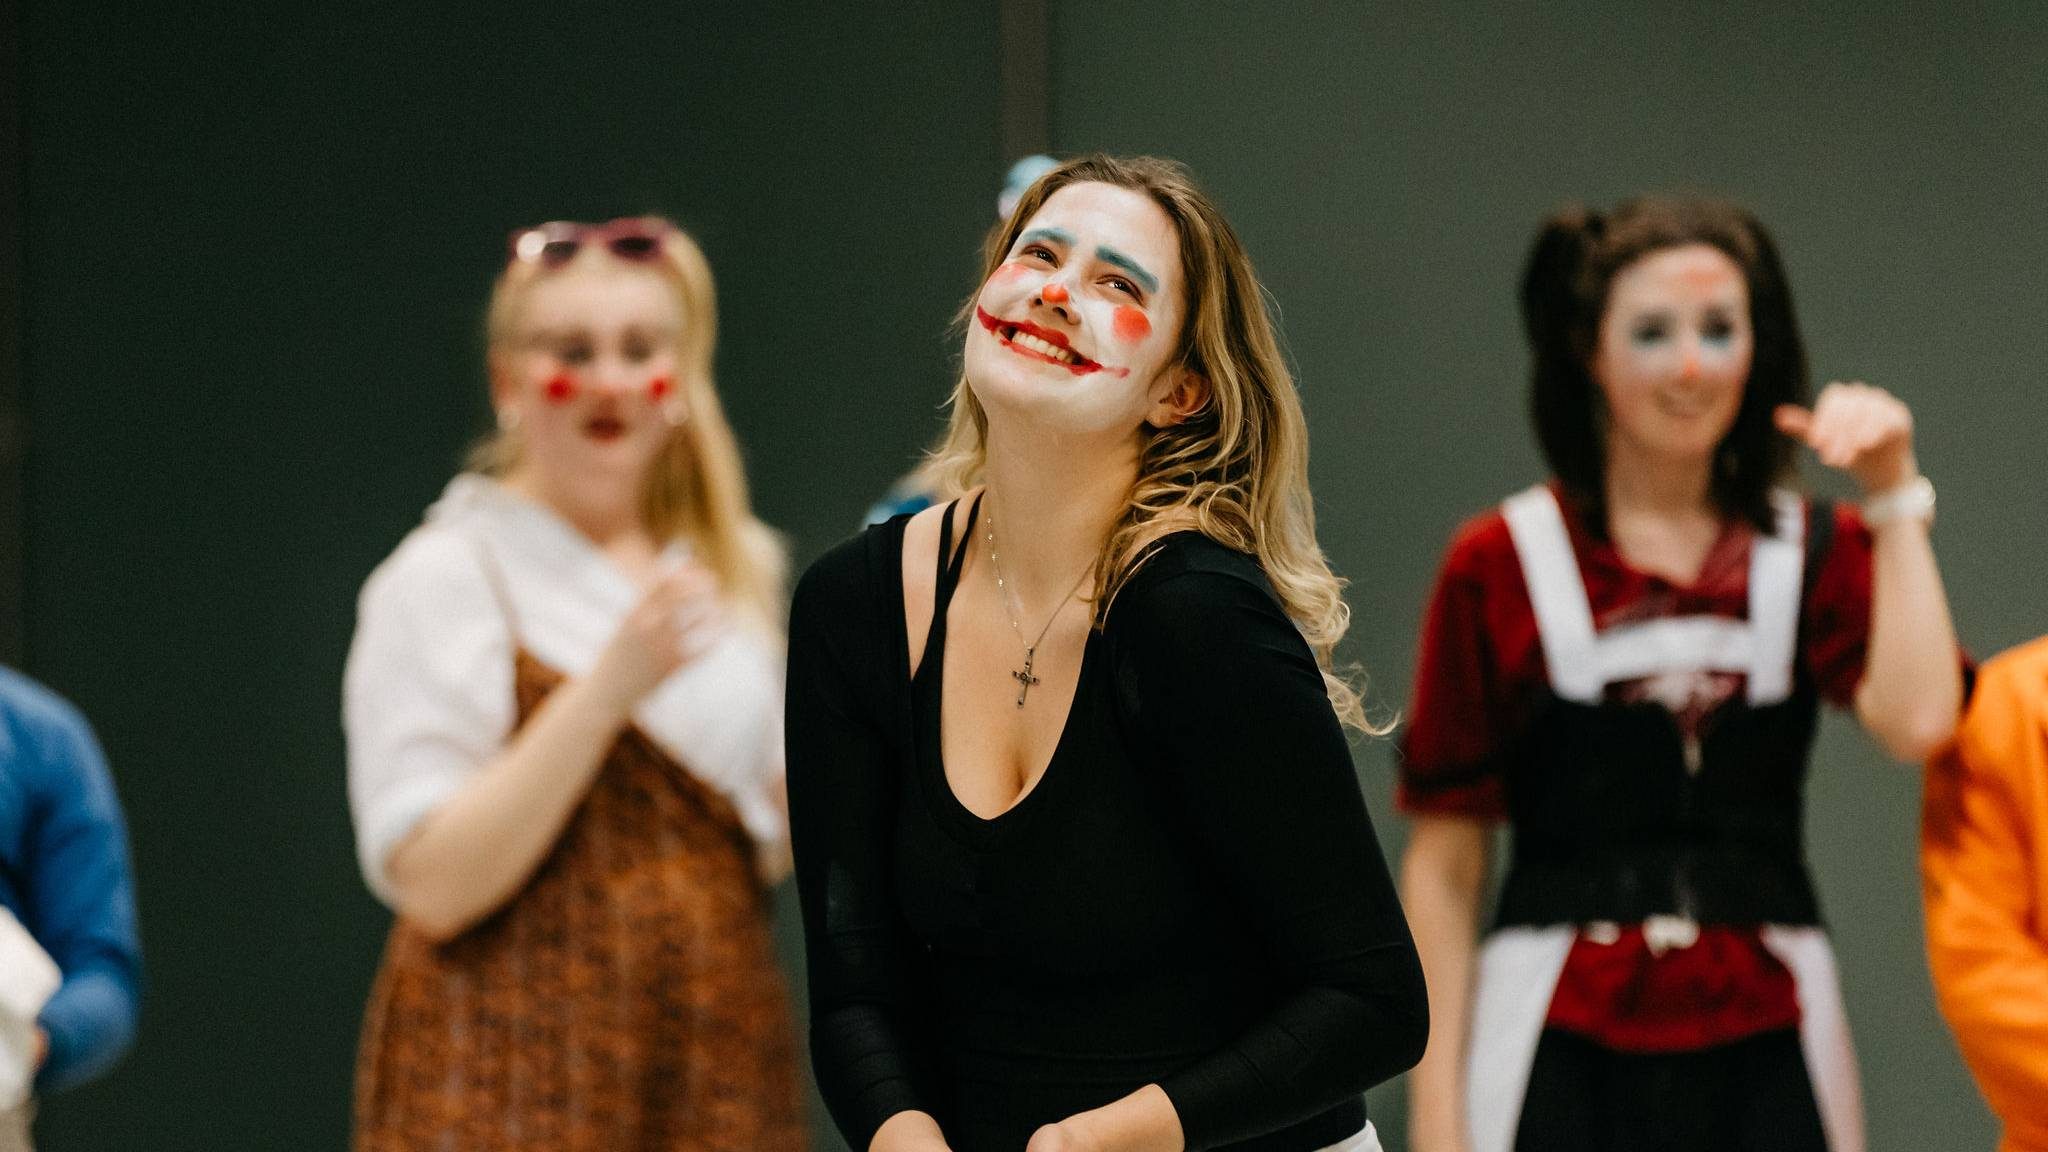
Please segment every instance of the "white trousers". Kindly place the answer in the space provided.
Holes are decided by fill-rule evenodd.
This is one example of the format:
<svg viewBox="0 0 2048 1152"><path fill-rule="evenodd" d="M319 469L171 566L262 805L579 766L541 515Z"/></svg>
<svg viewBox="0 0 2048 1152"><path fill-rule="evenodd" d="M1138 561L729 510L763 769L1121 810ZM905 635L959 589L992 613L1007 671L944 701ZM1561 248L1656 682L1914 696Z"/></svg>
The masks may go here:
<svg viewBox="0 0 2048 1152"><path fill-rule="evenodd" d="M1369 1120L1366 1127L1351 1138L1321 1150L1321 1152L1383 1152L1382 1146L1377 1137L1376 1131Z"/></svg>

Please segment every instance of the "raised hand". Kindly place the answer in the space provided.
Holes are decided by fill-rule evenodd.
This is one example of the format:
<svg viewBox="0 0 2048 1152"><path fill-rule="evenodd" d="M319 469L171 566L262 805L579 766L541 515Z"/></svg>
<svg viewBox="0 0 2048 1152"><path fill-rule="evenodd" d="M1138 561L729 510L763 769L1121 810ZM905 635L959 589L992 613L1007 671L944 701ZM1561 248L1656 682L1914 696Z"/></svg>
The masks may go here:
<svg viewBox="0 0 2048 1152"><path fill-rule="evenodd" d="M1822 390L1811 410L1794 405L1781 405L1773 412L1776 428L1809 446L1823 465L1849 472L1867 496L1889 491L1913 480L1918 471L1913 449L1913 416L1905 404L1885 390L1860 382L1834 382Z"/></svg>

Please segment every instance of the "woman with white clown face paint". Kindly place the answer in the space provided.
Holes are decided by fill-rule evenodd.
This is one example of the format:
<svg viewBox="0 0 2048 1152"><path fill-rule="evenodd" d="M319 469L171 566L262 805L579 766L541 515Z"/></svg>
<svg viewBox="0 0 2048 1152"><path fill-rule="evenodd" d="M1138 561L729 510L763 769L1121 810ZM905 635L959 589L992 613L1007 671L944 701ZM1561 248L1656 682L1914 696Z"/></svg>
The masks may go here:
<svg viewBox="0 0 2048 1152"><path fill-rule="evenodd" d="M1772 1149L1862 1152L1862 1104L1836 978L1802 844L1803 784L1820 701L1848 708L1897 760L1917 762L1951 736L1961 704L1964 672L1929 539L1933 491L1916 467L1909 410L1885 391L1859 383L1833 383L1806 407L1806 365L1782 268L1767 233L1747 212L1710 200L1646 198L1604 214L1568 210L1544 225L1525 272L1521 303L1533 354L1533 417L1554 477L1466 524L1453 541L1428 614L1401 772L1400 803L1415 822L1401 877L1431 985L1432 1045L1411 1081L1412 1148L1433 1152L1631 1149ZM1805 498L1789 487L1800 445L1862 488L1861 508ZM1474 940L1493 824L1508 821L1513 844L1496 922L1481 946Z"/></svg>
<svg viewBox="0 0 2048 1152"><path fill-rule="evenodd" d="M871 1152L1178 1152L1182 1149L1377 1150L1361 1093L1414 1063L1427 1031L1420 967L1352 769L1343 725L1365 726L1357 694L1329 665L1347 621L1338 583L1315 544L1301 411L1253 271L1226 220L1174 164L1093 156L1063 164L1034 183L987 251L981 284L964 310L965 348L950 430L930 468L949 501L878 525L819 560L798 587L791 624L788 717L792 825L809 954L813 1059L824 1098L851 1146Z"/></svg>

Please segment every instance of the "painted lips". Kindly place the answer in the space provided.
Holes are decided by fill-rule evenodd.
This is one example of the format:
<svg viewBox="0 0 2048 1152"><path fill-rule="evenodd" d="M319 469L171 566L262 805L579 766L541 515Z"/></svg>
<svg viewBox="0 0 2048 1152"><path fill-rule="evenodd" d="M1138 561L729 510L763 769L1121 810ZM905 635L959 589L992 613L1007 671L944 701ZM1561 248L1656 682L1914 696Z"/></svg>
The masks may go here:
<svg viewBox="0 0 2048 1152"><path fill-rule="evenodd" d="M1676 419L1687 420L1703 416L1715 409L1718 398L1711 394L1688 393L1660 390L1653 394L1658 409L1668 416Z"/></svg>
<svg viewBox="0 0 2048 1152"><path fill-rule="evenodd" d="M626 430L624 422L616 417L601 415L587 420L584 425L584 431L587 436L600 442L610 442L623 436Z"/></svg>
<svg viewBox="0 0 2048 1152"><path fill-rule="evenodd" d="M1106 370L1120 376L1128 374L1128 368L1108 369L1078 353L1061 333L1021 320L1013 321L999 319L978 306L975 314L979 323L1011 350L1025 356L1062 367L1078 376Z"/></svg>

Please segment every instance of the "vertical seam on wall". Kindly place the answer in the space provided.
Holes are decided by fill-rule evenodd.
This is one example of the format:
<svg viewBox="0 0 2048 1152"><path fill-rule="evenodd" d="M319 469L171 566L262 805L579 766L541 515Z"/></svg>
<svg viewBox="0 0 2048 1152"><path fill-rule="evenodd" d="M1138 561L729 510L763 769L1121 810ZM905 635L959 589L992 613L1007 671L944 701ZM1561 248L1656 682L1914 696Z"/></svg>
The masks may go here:
<svg viewBox="0 0 2048 1152"><path fill-rule="evenodd" d="M21 0L0 0L0 660L18 666L25 664L26 580L25 543L26 419L23 336L26 155L24 144L24 104L22 10Z"/></svg>
<svg viewBox="0 0 2048 1152"><path fill-rule="evenodd" d="M998 143L1001 163L1005 166L1026 155L1050 151L1049 100L1049 0L1000 0L999 41L1000 102Z"/></svg>

